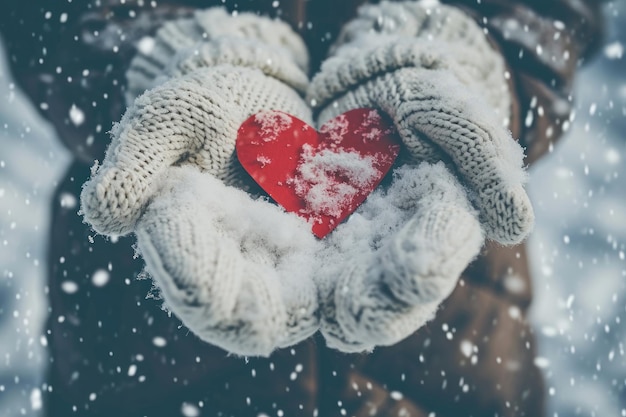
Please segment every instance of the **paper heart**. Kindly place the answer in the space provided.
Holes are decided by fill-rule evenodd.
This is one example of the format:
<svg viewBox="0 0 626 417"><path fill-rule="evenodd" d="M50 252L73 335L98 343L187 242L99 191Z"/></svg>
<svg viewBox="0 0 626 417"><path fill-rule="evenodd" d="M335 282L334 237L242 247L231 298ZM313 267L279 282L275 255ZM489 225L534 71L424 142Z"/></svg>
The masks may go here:
<svg viewBox="0 0 626 417"><path fill-rule="evenodd" d="M239 129L236 145L237 156L243 167L252 177L274 200L288 211L296 213L311 222L313 233L319 238L326 236L357 208L378 185L393 164L400 150L400 143L391 122L372 109L355 109L339 116L324 124L319 132L303 121L281 111L269 111L256 114L245 121Z"/></svg>

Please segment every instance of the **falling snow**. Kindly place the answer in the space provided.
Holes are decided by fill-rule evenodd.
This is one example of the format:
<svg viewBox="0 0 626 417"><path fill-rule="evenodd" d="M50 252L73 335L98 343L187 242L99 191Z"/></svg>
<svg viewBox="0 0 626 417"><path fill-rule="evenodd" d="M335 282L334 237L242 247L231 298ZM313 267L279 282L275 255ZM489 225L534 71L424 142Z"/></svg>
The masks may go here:
<svg viewBox="0 0 626 417"><path fill-rule="evenodd" d="M550 415L626 416L626 401L623 394L626 371L624 307L626 303L626 219L624 181L626 170L623 161L626 150L626 93L624 45L624 30L615 24L626 12L623 3L614 1L606 10L613 27L597 61L583 71L578 81L576 111L562 126L571 133L562 143L550 147L550 154L531 170L530 193L535 205L537 225L529 245L535 297L531 316L540 344L534 364L544 372ZM45 390L44 370L49 361L44 354L52 335L41 334L47 310L45 295L50 291L61 291L71 297L90 291L107 291L116 265L106 263L99 269L87 271L80 282L67 279L55 288L47 288L45 282L49 213L52 208L77 213L80 204L76 195L64 192L54 201L52 194L69 162L66 152L44 122L37 117L37 109L63 114L69 127L84 127L90 109L73 104L56 110L51 100L28 105L3 64L0 68L0 136L3 144L0 165L0 293L3 303L0 318L0 408L3 416L39 415L44 407ZM128 362L119 364L118 376L134 383L145 383L148 374L142 352L133 352ZM446 327L442 329L468 365L477 364L480 354L478 347ZM179 413L185 417L196 417L202 415L202 403L182 401ZM514 294L525 291L524 283L514 274L504 276L504 289ZM76 15L41 10L44 16L51 23L71 24ZM143 37L136 44L136 48L147 55L155 46L154 37ZM173 342L163 335L147 338L161 353ZM285 371L290 381L303 380L304 365L298 364ZM541 119L544 109L537 107L523 116L523 122L530 125ZM50 73L70 82L73 75L65 68L53 66ZM70 327L76 319L69 314L52 318L59 324ZM72 269L69 253L55 261L55 267ZM83 395L85 404L98 401L100 393L86 390ZM257 417L282 416L284 412L276 407L273 411L259 412ZM465 393L471 389L466 381L450 380L448 384L458 384ZM88 79L93 71L81 70L72 80ZM520 365L503 358L500 364L513 371ZM76 369L69 378L77 385L84 376ZM507 315L513 319L521 319L520 309L510 308ZM537 43L536 52L546 57L551 50ZM390 391L392 400L402 400L405 394L399 391ZM561 31L568 30L563 22L555 21L554 26ZM330 127L339 135L344 127L339 123ZM85 136L85 145L93 144L94 136ZM257 369L249 368L250 376L257 378ZM111 43L111 51L119 51L119 46ZM281 2L274 1L271 6L278 8ZM110 352L115 359L119 352Z"/></svg>
<svg viewBox="0 0 626 417"><path fill-rule="evenodd" d="M605 46L604 51L605 56L609 59L620 59L623 57L624 49L622 43L616 41L609 44Z"/></svg>
<svg viewBox="0 0 626 417"><path fill-rule="evenodd" d="M71 281L63 281L61 285L63 291L69 294L73 294L77 292L79 287L78 286L75 282Z"/></svg>
<svg viewBox="0 0 626 417"><path fill-rule="evenodd" d="M110 273L105 270L100 269L100 270L95 271L91 279L92 282L94 286L98 287L102 287L106 285L109 281L110 277Z"/></svg>
<svg viewBox="0 0 626 417"><path fill-rule="evenodd" d="M83 124L85 120L85 115L83 111L74 105L72 105L69 111L69 117L71 121L75 126L79 126Z"/></svg>
<svg viewBox="0 0 626 417"><path fill-rule="evenodd" d="M181 412L184 417L196 417L200 416L200 410L196 405L189 403L183 403L181 407Z"/></svg>
<svg viewBox="0 0 626 417"><path fill-rule="evenodd" d="M155 42L156 43L154 38L149 36L145 36L138 41L137 47L140 52L145 55L150 55L155 46Z"/></svg>
<svg viewBox="0 0 626 417"><path fill-rule="evenodd" d="M167 344L167 340L164 338L160 336L155 336L152 341L155 346L158 347L165 347Z"/></svg>
<svg viewBox="0 0 626 417"><path fill-rule="evenodd" d="M531 318L535 326L540 348L534 364L542 369L546 380L549 416L580 415L594 416L626 415L626 401L623 396L626 357L624 351L626 328L623 320L626 302L626 263L624 257L626 246L626 194L623 182L626 172L623 160L626 144L623 133L626 129L626 88L623 75L626 70L623 46L626 36L623 27L612 24L608 34L609 41L598 59L582 70L578 82L576 103L577 116L572 122L569 134L560 144L555 145L551 154L531 170L530 195L534 203L537 222L529 243L529 253L534 281L534 303L531 309ZM620 10L620 18L625 22L626 3L613 2ZM621 42L614 41L616 32L621 32Z"/></svg>

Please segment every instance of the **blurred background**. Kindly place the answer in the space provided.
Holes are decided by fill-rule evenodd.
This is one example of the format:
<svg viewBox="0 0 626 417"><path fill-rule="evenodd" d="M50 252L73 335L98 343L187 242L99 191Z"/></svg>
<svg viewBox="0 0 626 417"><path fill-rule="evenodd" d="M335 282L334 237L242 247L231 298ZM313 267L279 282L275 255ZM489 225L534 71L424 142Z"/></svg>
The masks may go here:
<svg viewBox="0 0 626 417"><path fill-rule="evenodd" d="M530 257L535 289L532 318L539 341L539 352L535 362L544 372L548 391L550 416L626 416L626 186L626 24L626 0L608 2L605 8L608 29L605 45L600 53L580 71L576 86L576 111L571 115L569 133L547 156L532 168L529 187L537 217L536 229L530 240ZM46 311L46 250L52 192L70 159L52 131L14 85L4 61L4 52L0 51L0 416L36 416L41 408L41 391L44 381L46 339L42 332ZM52 203L79 210L75 197L68 195Z"/></svg>
<svg viewBox="0 0 626 417"><path fill-rule="evenodd" d="M547 157L539 161L530 172L529 192L537 215L537 222L529 247L535 295L531 315L539 341L539 357L534 362L544 370L549 396L550 416L626 416L626 163L626 1L620 0L608 3L605 7L607 34L604 48L579 73L575 88L576 111L572 114L570 131Z"/></svg>

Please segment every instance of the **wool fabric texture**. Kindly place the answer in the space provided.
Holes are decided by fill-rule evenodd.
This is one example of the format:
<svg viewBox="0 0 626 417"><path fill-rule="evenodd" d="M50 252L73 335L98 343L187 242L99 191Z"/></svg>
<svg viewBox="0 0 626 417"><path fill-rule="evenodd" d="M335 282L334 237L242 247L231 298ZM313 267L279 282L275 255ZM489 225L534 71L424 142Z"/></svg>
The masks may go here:
<svg viewBox="0 0 626 417"><path fill-rule="evenodd" d="M417 165L405 165L395 171L393 183L389 187L377 189L347 222L341 225L330 235L326 246L320 254L325 266L315 278L321 293L321 330L329 346L347 352L371 350L377 346L392 345L409 336L433 317L438 307L454 288L461 273L478 254L484 240L477 213L468 200L465 191L453 174L441 162L434 164L423 162Z"/></svg>
<svg viewBox="0 0 626 417"><path fill-rule="evenodd" d="M352 108L379 107L393 119L411 157L417 161L450 161L468 189L470 197L480 211L480 218L488 238L504 244L518 244L527 236L535 222L532 207L523 187L526 177L523 165L523 151L503 126L509 115L510 100L505 77L505 65L499 53L490 47L482 31L470 18L454 8L422 2L383 3L379 5L362 7L356 20L348 24L340 36L334 55L323 64L322 69L312 80L308 93L308 100L321 110L318 122L322 123Z"/></svg>
<svg viewBox="0 0 626 417"><path fill-rule="evenodd" d="M182 320L188 328L205 341L237 354L252 356L267 356L277 348L293 345L309 337L318 330L318 292L314 281L311 253L316 251L318 243L303 220L294 214L287 214L271 203L252 199L245 191L226 185L218 179L188 166L172 169L162 183L162 189L149 206L139 222L136 232L139 250L168 308Z"/></svg>
<svg viewBox="0 0 626 417"><path fill-rule="evenodd" d="M291 219L276 207L260 200L255 201L243 191L228 186L246 187L246 176L237 161L234 150L238 127L250 116L266 109L282 110L312 124L311 111L300 95L306 87L306 49L297 35L283 23L249 14L232 17L220 8L198 12L193 18L167 23L157 34L152 54L137 55L128 73L130 107L112 131L112 141L101 166L94 166L91 179L83 187L80 204L85 220L99 233L112 236L136 232L139 251L146 263L146 267L163 296L166 307L173 312L201 339L240 355L268 355L276 348L297 343L318 330L317 291L301 257L314 240L304 221ZM278 215L285 216L269 224L281 223L284 234L266 227L264 236L258 236L259 225ZM294 263L301 266L296 277Z"/></svg>
<svg viewBox="0 0 626 417"><path fill-rule="evenodd" d="M150 196L154 194L158 176L174 164L191 164L233 185L244 176L234 154L236 133L241 123L251 115L266 109L283 110L312 124L311 112L296 90L307 86L307 78L300 66L306 62L306 49L297 35L284 23L248 14L232 17L219 8L198 12L194 18L169 23L157 33L154 49L155 61L164 63L147 76L139 68L153 56L148 54L136 57L128 74L131 91L138 91L138 84L150 89L150 82L165 81L135 99L121 120L111 131L112 140L102 166L95 165L91 181L85 184L81 199L85 218L98 233L123 235L131 232ZM258 26L266 28L276 25L277 43L263 43L242 36L239 19L256 21ZM220 20L218 37L189 49L188 45L195 45L203 36L198 21L206 25ZM285 52L285 45L302 46L298 54ZM165 44L170 48L181 47L169 51L170 64L166 64ZM195 30L186 41L184 29L190 31L192 26ZM229 26L235 35L228 33ZM223 22L231 20L232 26Z"/></svg>
<svg viewBox="0 0 626 417"><path fill-rule="evenodd" d="M223 63L262 69L267 74L283 80L293 87L299 89L305 88L308 81L306 74L308 70L308 52L302 40L285 22L260 17L250 13L242 13L232 17L223 7L197 11L192 18L179 19L165 23L148 46L140 50L133 60L127 73L127 101L129 106L134 99L145 91L161 84L169 78L190 72L200 67L214 66Z"/></svg>
<svg viewBox="0 0 626 417"><path fill-rule="evenodd" d="M114 236L135 232L142 257L168 308L201 339L239 355L267 355L278 348L295 344L321 329L330 347L351 353L397 343L425 324L453 289L460 274L477 255L486 237L507 244L523 240L532 225L532 210L523 188L522 152L503 127L510 105L502 60L488 44L479 28L461 12L442 6L432 10L419 2L385 3L363 7L355 20L347 24L323 67L309 85L306 73L307 55L303 42L286 24L250 14L230 15L217 7L165 24L155 37L154 44L135 57L127 74L129 109L112 131L112 141L101 167L96 164L80 198L85 220L98 232ZM235 157L235 141L240 123L262 110L281 110L312 124L312 111L300 95L306 93L311 104L319 109L318 125L352 108L375 107L391 116L404 143L404 152L389 184L376 190L350 218L323 241L314 240L305 221L245 192L249 180Z"/></svg>
<svg viewBox="0 0 626 417"><path fill-rule="evenodd" d="M384 2L362 7L354 20L345 25L327 60L311 82L307 96L310 103L319 110L318 124L354 108L369 107L379 108L392 118L404 143L406 167L418 165L417 170L402 175L388 190L386 198L393 199L396 194L411 196L412 202L402 204L405 213L382 240L369 239L372 244L362 250L371 252L370 262L343 263L329 274L318 279L323 292L321 330L330 346L347 351L369 350L378 345L392 345L410 335L434 316L437 308L453 289L460 274L479 252L485 237L506 244L518 244L529 234L534 220L532 208L523 187L526 177L523 167L523 152L504 127L510 115L510 96L505 77L505 65L499 53L492 49L480 28L459 10L430 2ZM333 238L334 249L349 259L350 248L342 248L341 235L346 227L338 229ZM406 174L418 185L411 187L398 185L406 180ZM371 197L362 210L375 218L377 213L367 207ZM458 174L459 182L451 172Z"/></svg>

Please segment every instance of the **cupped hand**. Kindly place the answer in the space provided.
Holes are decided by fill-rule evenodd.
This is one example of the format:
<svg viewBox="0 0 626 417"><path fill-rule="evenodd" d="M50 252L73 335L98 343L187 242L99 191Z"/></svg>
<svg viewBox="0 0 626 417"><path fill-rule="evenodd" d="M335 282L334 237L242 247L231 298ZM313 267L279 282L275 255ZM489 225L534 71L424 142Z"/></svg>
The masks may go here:
<svg viewBox="0 0 626 417"><path fill-rule="evenodd" d="M306 223L295 215L286 213L267 201L246 193L252 184L236 160L235 143L240 124L253 114L270 109L287 112L311 123L311 111L299 94L308 82L302 69L281 47L271 46L253 40L226 36L177 53L178 64L168 69L167 80L134 100L119 124L112 130L112 141L102 165L94 168L91 179L83 186L81 208L85 219L97 232L109 235L136 234L140 253L168 308L194 333L204 340L239 355L268 355L276 348L293 344L308 337L318 329L318 295L313 279L313 265L308 261L317 244ZM187 21L165 28L168 33L189 26ZM136 74L145 70L138 64L133 67ZM224 13L208 16L215 20ZM284 32L286 24L277 23ZM157 49L167 48L164 41ZM246 19L263 19L247 15Z"/></svg>

